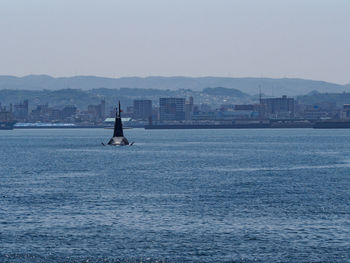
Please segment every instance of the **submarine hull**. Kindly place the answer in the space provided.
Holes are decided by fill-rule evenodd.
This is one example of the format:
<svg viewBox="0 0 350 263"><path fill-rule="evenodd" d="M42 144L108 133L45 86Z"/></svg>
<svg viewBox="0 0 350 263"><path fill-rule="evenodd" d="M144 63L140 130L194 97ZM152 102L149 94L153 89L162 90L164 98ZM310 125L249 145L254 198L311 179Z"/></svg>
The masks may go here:
<svg viewBox="0 0 350 263"><path fill-rule="evenodd" d="M112 137L108 143L108 145L117 146L122 146L129 145L129 144L128 140L124 137Z"/></svg>

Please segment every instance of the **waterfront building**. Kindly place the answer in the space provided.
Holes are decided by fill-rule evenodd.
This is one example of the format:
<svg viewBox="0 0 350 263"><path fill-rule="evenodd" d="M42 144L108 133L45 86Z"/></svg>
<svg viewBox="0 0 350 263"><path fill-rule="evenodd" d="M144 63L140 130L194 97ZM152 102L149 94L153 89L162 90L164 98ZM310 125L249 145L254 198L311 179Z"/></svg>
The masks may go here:
<svg viewBox="0 0 350 263"><path fill-rule="evenodd" d="M312 105L298 104L297 103L297 107L296 114L297 118L300 118L312 121L314 120L327 119L337 119L341 118L344 111L343 112L338 108L336 108L336 104L332 103L323 102L321 103L317 103Z"/></svg>
<svg viewBox="0 0 350 263"><path fill-rule="evenodd" d="M46 104L38 105L37 106L33 111L32 109L31 115L30 117L31 121L37 122L38 121L45 122L49 121L49 107L47 102Z"/></svg>
<svg viewBox="0 0 350 263"><path fill-rule="evenodd" d="M268 98L262 99L261 98L260 103L263 107L264 112L267 117L270 118L294 118L295 114L295 102L294 98L289 98L285 95L280 98Z"/></svg>
<svg viewBox="0 0 350 263"><path fill-rule="evenodd" d="M143 120L148 120L152 115L152 101L150 100L134 100L133 103L133 117L134 119Z"/></svg>
<svg viewBox="0 0 350 263"><path fill-rule="evenodd" d="M189 121L192 119L193 112L194 106L194 102L193 97L190 97L188 101L186 101L185 106L185 119Z"/></svg>
<svg viewBox="0 0 350 263"><path fill-rule="evenodd" d="M342 115L342 119L349 120L350 120L350 104L344 104L343 106Z"/></svg>
<svg viewBox="0 0 350 263"><path fill-rule="evenodd" d="M185 120L185 98L160 98L159 100L160 108L159 112L160 116L160 121L181 121Z"/></svg>
<svg viewBox="0 0 350 263"><path fill-rule="evenodd" d="M27 121L28 119L29 109L29 105L28 100L24 100L23 102L14 105L14 112L13 110L14 118L18 121Z"/></svg>
<svg viewBox="0 0 350 263"><path fill-rule="evenodd" d="M69 118L73 116L77 113L77 107L76 107L73 105L68 105L70 106L65 106L62 110L62 118L64 119Z"/></svg>

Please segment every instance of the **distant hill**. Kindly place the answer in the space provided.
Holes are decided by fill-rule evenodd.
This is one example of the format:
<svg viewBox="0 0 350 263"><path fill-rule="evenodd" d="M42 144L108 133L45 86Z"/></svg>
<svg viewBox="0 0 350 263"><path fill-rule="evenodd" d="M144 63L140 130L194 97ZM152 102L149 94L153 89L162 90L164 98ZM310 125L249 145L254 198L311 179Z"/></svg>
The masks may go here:
<svg viewBox="0 0 350 263"><path fill-rule="evenodd" d="M73 89L63 89L54 91L46 90L37 91L19 90L0 90L0 102L4 105L14 104L18 103L27 99L31 108L33 108L37 105L42 105L47 103L51 106L62 108L67 105L75 105L79 108L84 109L87 105L92 104L98 104L102 98L97 95L91 94L85 91Z"/></svg>
<svg viewBox="0 0 350 263"><path fill-rule="evenodd" d="M261 92L270 96L279 96L284 95L293 96L306 94L314 90L321 92L338 93L336 92L350 91L350 85L342 85L321 81L285 78L281 79L263 78L237 78L215 77L144 77L146 78L136 77L108 78L91 76L62 77L56 78L45 75L31 75L23 77L5 76L0 76L0 89L35 90L48 90L71 89L91 90L103 88L110 89L130 88L139 89L175 90L184 89L190 89L194 91L201 91L207 88L219 87L235 89L251 95L255 95L259 93L259 85L261 88Z"/></svg>
<svg viewBox="0 0 350 263"><path fill-rule="evenodd" d="M89 104L99 104L103 98L106 102L107 107L114 107L119 100L121 101L124 107L133 105L133 100L138 99L148 99L153 101L154 105L157 105L160 97L182 97L186 98L193 97L196 104L200 104L205 103L214 106L218 106L224 103L227 104L248 103L252 102L251 96L234 89L228 89L218 87L220 88L214 88L206 89L206 92L193 91L188 89L172 90L147 89L133 88L126 88L114 89L100 88L91 90L71 89L49 90L26 90L0 89L0 104L5 105L16 104L27 99L29 102L30 108L34 108L38 105L46 104L47 103L51 106L57 108L62 108L67 105L75 105L81 110L86 109Z"/></svg>
<svg viewBox="0 0 350 263"><path fill-rule="evenodd" d="M343 107L344 104L350 104L350 94L349 92L337 93L319 93L314 91L304 96L299 96L298 99L299 103L311 105L315 105L325 103L325 102L332 103L336 104L339 107Z"/></svg>
<svg viewBox="0 0 350 263"><path fill-rule="evenodd" d="M203 93L205 93L209 95L218 96L226 96L243 97L247 97L247 94L244 93L239 90L231 88L217 87L215 88L207 88L203 89Z"/></svg>

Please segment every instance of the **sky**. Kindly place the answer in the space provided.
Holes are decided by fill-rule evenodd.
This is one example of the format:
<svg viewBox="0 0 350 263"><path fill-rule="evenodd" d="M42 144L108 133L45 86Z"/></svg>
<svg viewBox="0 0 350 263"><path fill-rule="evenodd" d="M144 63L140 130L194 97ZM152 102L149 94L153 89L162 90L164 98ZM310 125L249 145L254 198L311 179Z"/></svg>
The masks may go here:
<svg viewBox="0 0 350 263"><path fill-rule="evenodd" d="M47 74L53 76L93 75L109 77L148 76L198 76L301 78L329 81L341 84L350 83L350 0L170 0L1 0L0 5L0 75L8 75L23 76L31 74Z"/></svg>

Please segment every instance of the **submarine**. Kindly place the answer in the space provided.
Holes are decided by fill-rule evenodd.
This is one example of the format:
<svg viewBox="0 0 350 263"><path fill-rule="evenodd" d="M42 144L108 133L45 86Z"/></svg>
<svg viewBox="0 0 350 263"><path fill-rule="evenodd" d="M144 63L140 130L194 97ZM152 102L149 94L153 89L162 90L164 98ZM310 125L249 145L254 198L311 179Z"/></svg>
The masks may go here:
<svg viewBox="0 0 350 263"><path fill-rule="evenodd" d="M131 145L134 143L129 144L129 141L124 137L123 128L121 117L121 113L120 100L119 102L119 110L117 107L116 111L116 115L115 120L113 137L109 140L108 145L115 146L122 146Z"/></svg>

